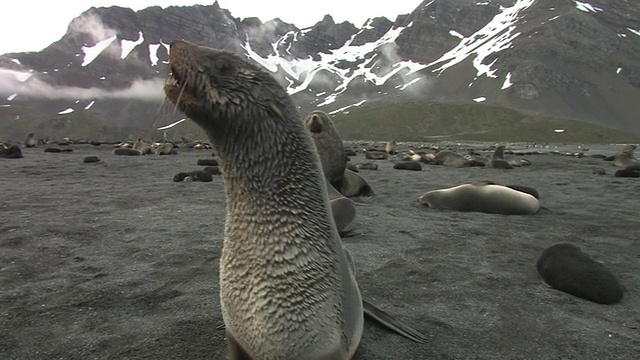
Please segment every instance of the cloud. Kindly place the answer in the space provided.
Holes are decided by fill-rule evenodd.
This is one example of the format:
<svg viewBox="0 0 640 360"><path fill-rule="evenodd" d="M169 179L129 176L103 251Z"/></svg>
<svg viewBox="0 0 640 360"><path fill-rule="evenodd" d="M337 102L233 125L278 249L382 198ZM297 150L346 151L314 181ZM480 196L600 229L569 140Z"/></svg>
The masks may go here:
<svg viewBox="0 0 640 360"><path fill-rule="evenodd" d="M0 68L0 96L5 97L15 93L22 97L46 99L68 99L81 100L104 99L133 99L147 101L161 101L164 97L163 89L164 79L151 79L147 80L139 79L135 80L129 87L125 88L108 90L99 88L66 87L54 86L43 81L35 75L31 76L24 82L20 81L29 73L20 72L12 70Z"/></svg>
<svg viewBox="0 0 640 360"><path fill-rule="evenodd" d="M88 13L84 15L73 20L70 25L70 30L75 32L87 34L91 36L94 42L98 42L104 40L113 36L117 34L116 30L106 27L102 22L101 18L97 15L93 13Z"/></svg>

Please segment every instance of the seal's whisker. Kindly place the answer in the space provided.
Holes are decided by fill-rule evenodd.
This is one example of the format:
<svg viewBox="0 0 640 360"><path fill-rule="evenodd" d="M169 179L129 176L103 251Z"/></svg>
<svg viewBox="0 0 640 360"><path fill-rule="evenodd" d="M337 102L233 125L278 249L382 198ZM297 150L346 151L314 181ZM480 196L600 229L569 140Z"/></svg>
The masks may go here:
<svg viewBox="0 0 640 360"><path fill-rule="evenodd" d="M177 99L175 103L174 110L174 114L176 114L178 110L179 105L183 94L186 87L187 82L185 81L182 86Z"/></svg>

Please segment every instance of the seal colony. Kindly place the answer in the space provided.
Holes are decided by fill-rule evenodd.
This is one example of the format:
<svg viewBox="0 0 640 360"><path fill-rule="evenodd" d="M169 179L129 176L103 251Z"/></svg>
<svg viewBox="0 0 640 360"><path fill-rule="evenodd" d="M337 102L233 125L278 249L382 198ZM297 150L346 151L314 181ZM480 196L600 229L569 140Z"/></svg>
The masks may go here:
<svg viewBox="0 0 640 360"><path fill-rule="evenodd" d="M343 246L330 212L326 182L317 152L299 117L296 107L283 88L266 72L230 53L200 46L177 39L171 44L169 62L171 73L164 88L167 98L206 132L217 149L225 187L227 201L225 234L220 262L220 301L231 359L352 359L357 349L362 335L365 312L400 333L420 343L426 340L420 333L404 325L363 301L355 277L355 269L350 254Z"/></svg>

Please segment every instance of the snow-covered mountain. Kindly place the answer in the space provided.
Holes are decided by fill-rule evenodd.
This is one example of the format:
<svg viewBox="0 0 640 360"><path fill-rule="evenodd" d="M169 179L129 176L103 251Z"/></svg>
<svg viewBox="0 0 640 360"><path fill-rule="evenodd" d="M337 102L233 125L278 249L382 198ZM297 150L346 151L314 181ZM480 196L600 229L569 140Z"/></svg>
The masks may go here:
<svg viewBox="0 0 640 360"><path fill-rule="evenodd" d="M162 91L170 42L177 38L231 51L255 61L273 74L287 89L304 112L319 108L330 113L344 113L380 102L420 101L493 104L543 115L576 119L640 133L640 28L640 2L632 0L430 0L422 3L411 14L401 15L394 21L383 18L370 19L359 27L349 23L336 24L328 14L313 27L301 29L276 19L263 23L256 18L239 19L217 5L161 8L151 7L137 12L122 7L92 8L72 21L65 36L42 51L35 53L6 54L0 57L0 119L76 116L143 128L165 125L181 119L182 115L159 109L164 99ZM163 115L161 123L157 122L159 110Z"/></svg>

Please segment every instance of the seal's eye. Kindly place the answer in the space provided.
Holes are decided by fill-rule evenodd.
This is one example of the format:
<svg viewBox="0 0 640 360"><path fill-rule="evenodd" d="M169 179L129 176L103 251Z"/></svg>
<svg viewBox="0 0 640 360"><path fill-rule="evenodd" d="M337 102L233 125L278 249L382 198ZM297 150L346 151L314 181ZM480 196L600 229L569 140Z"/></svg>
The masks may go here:
<svg viewBox="0 0 640 360"><path fill-rule="evenodd" d="M223 58L219 58L215 60L213 64L216 70L221 73L227 73L230 69L231 68L230 64L228 60Z"/></svg>

